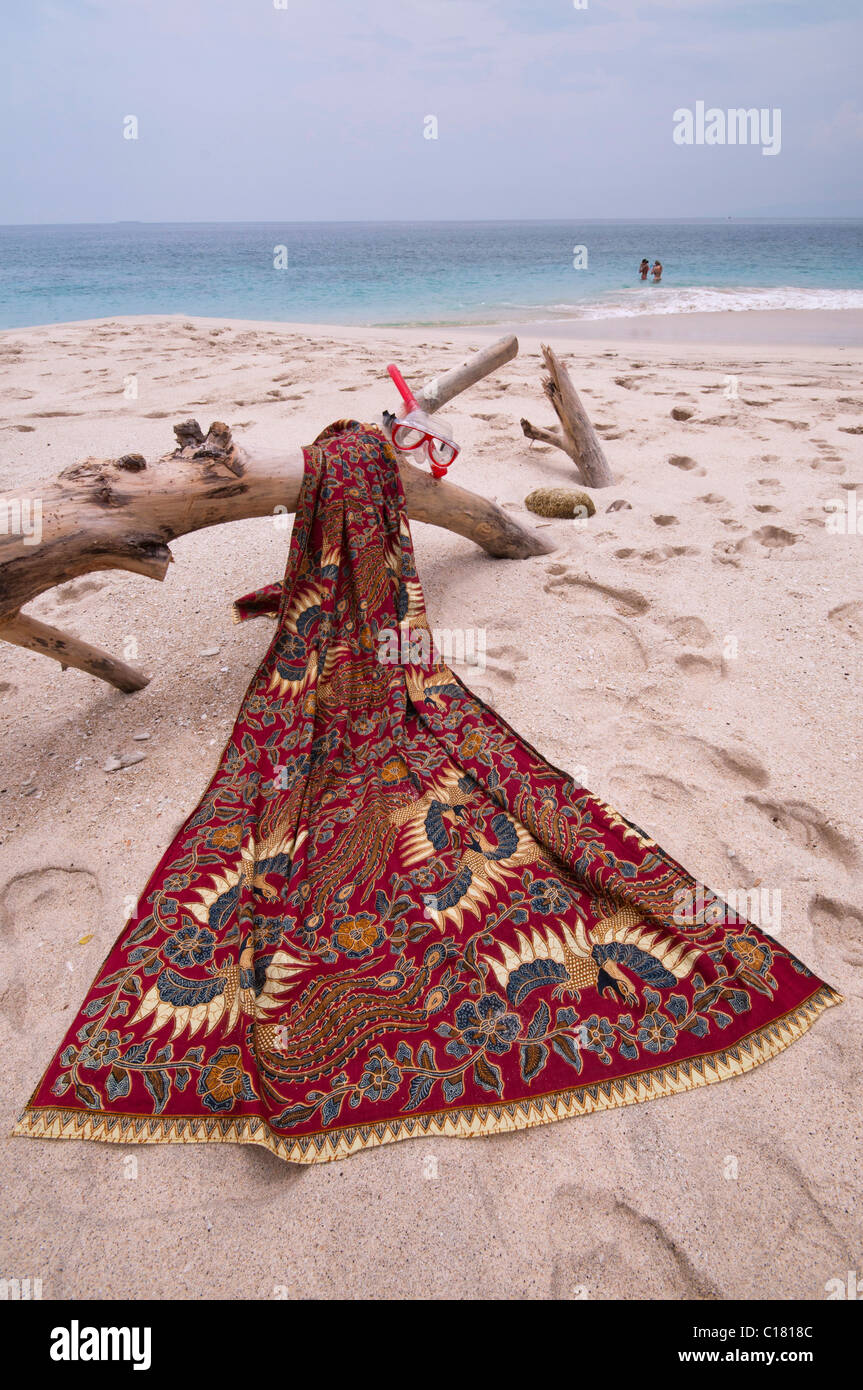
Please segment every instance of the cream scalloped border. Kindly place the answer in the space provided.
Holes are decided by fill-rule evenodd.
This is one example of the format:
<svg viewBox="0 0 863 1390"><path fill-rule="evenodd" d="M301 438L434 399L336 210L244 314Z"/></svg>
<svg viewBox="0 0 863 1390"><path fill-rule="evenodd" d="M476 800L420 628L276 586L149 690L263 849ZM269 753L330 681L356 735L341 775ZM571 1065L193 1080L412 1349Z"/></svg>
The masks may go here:
<svg viewBox="0 0 863 1390"><path fill-rule="evenodd" d="M765 1025L727 1049L624 1077L521 1101L436 1112L317 1133L290 1142L274 1134L265 1120L255 1117L232 1120L217 1117L153 1117L97 1114L54 1107L27 1108L12 1132L16 1136L52 1139L82 1139L123 1144L220 1142L257 1144L287 1161L306 1164L343 1159L362 1150L410 1138L474 1137L525 1129L577 1115L592 1113L682 1092L741 1075L778 1054L800 1037L826 1008L843 1002L841 994L824 984L809 999L778 1020Z"/></svg>

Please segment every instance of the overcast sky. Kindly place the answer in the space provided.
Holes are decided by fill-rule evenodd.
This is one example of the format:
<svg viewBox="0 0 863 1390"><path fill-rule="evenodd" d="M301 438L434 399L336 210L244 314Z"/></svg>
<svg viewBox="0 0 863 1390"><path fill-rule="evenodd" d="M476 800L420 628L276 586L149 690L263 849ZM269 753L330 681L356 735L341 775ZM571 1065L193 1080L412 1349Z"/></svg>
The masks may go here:
<svg viewBox="0 0 863 1390"><path fill-rule="evenodd" d="M285 0L194 0L4 0L0 95L0 223L34 222L315 220L863 215L863 105L860 74L863 33L862 0L588 0L584 10L567 0ZM701 100L708 106L781 108L781 153L770 158L759 147L675 145L672 113ZM137 117L138 139L123 138L127 116ZM437 140L423 138L428 115L437 118Z"/></svg>

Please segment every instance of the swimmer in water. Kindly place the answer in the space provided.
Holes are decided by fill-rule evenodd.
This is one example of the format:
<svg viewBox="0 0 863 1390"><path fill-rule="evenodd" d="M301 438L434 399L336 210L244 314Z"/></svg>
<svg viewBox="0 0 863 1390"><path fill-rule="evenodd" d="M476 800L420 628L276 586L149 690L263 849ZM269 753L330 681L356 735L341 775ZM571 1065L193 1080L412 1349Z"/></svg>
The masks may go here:
<svg viewBox="0 0 863 1390"><path fill-rule="evenodd" d="M640 277L642 281L646 281L649 271L649 263L647 258L643 258L640 264L639 271Z"/></svg>
<svg viewBox="0 0 863 1390"><path fill-rule="evenodd" d="M660 283L663 268L661 263L657 258L652 268L652 272L654 283Z"/></svg>

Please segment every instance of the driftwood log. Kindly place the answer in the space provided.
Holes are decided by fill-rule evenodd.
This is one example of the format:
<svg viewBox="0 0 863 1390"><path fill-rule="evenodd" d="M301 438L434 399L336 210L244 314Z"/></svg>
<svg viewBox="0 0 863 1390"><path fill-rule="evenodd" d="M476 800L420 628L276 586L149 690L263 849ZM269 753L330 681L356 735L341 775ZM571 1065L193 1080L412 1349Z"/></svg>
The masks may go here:
<svg viewBox="0 0 863 1390"><path fill-rule="evenodd" d="M567 370L550 347L542 345L542 354L548 375L543 382L543 388L554 409L559 421L559 429L549 430L534 426L526 419L521 420L522 431L528 439L540 441L561 449L573 460L585 485L598 488L612 485L614 481L611 470L600 443Z"/></svg>
<svg viewBox="0 0 863 1390"><path fill-rule="evenodd" d="M173 558L168 543L177 536L208 526L295 510L303 475L302 452L247 452L234 441L227 425L216 421L205 435L195 420L174 426L177 448L152 464L135 452L115 459L88 459L67 468L56 478L26 493L0 496L0 511L8 517L28 512L35 494L42 507L42 537L0 533L0 639L50 656L129 692L145 687L149 677L95 647L21 612L24 605L46 590L90 571L121 569L162 581ZM549 552L551 545L520 526L497 505L450 482L439 480L401 458L400 465L409 516L468 537L495 557L518 559ZM418 396L419 404L430 413L516 355L517 339L508 336L473 355L469 361L430 382Z"/></svg>

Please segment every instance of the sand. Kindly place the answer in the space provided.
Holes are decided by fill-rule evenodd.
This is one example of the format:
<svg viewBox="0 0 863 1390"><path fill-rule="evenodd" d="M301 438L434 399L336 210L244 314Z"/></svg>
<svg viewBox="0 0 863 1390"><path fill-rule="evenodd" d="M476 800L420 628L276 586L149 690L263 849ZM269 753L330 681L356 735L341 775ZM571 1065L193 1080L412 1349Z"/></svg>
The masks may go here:
<svg viewBox="0 0 863 1390"><path fill-rule="evenodd" d="M684 343L719 345L749 349L754 345L780 347L863 347L863 310L843 310L760 310L721 312L691 312L671 314L646 314L602 320L574 319L514 326L522 335L539 336L544 340L550 335L558 344L576 339L610 342L679 344Z"/></svg>
<svg viewBox="0 0 863 1390"><path fill-rule="evenodd" d="M588 523L540 522L522 507L532 488L577 481L564 454L526 443L518 420L552 423L540 386L539 339L523 334L519 358L446 408L465 450L453 471L457 482L494 497L556 546L555 553L518 563L492 560L462 538L419 524L413 532L432 625L486 629L487 668L460 673L532 743L649 831L697 876L722 894L760 886L769 911L761 924L847 996L788 1051L743 1078L669 1099L490 1139L399 1143L327 1166L289 1167L259 1148L197 1145L134 1148L0 1138L4 1210L0 1267L5 1277L42 1278L43 1298L824 1298L826 1282L861 1268L859 1060L863 998L859 688L863 631L863 493L861 347L816 346L808 316L796 315L798 346L762 346L738 314L715 316L716 342L629 341L542 331L564 353L617 476ZM200 532L173 544L176 563L163 584L121 573L91 574L42 597L30 611L146 668L153 681L131 697L34 654L0 645L3 742L0 863L2 1135L6 1136L160 855L203 791L271 630L265 621L232 626L231 599L282 574L289 533L266 518ZM156 317L51 326L0 333L0 488L31 486L82 456L167 452L175 419L226 419L246 445L303 444L338 416L376 419L393 398L383 371L394 358L414 382L444 370L500 330L352 330ZM862 534L838 535L825 527L825 505L859 490ZM146 753L124 772L102 771L111 754ZM128 377L137 377L137 400L122 394Z"/></svg>

